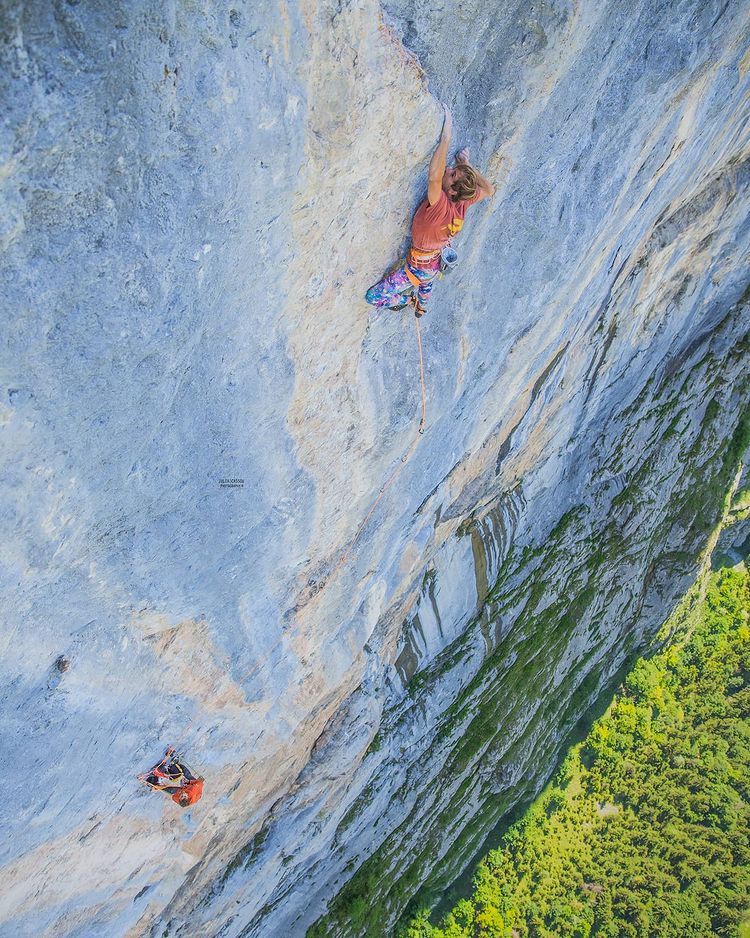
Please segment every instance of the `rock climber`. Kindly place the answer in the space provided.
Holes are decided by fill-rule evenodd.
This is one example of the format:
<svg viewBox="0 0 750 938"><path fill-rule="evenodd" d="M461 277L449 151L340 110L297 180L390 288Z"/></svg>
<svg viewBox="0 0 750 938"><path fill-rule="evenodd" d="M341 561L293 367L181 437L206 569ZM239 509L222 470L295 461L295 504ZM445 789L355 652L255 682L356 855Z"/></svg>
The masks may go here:
<svg viewBox="0 0 750 938"><path fill-rule="evenodd" d="M495 194L495 187L469 163L469 150L463 149L456 155L454 166L447 169L447 158L452 128L452 119L449 109L443 104L444 118L440 140L430 162L427 198L420 204L413 218L411 234L411 247L404 261L366 292L366 301L374 306L400 310L410 302L414 303L416 317L424 315L435 277L441 271L441 254L462 228L466 211L470 205Z"/></svg>
<svg viewBox="0 0 750 938"><path fill-rule="evenodd" d="M170 795L173 801L183 807L187 807L195 803L201 798L203 789L203 777L194 775L182 759L176 753L173 747L169 747L163 759L147 772L137 777L153 789Z"/></svg>

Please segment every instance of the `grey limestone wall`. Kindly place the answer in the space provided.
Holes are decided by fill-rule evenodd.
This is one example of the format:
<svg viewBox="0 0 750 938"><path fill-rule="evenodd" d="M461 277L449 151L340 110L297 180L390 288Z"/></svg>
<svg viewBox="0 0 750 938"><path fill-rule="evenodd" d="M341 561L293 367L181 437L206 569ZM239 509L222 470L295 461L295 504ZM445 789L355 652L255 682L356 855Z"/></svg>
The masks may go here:
<svg viewBox="0 0 750 938"><path fill-rule="evenodd" d="M600 696L627 658L645 648L692 574L742 450L748 387L750 6L744 1L502 3L323 0L5 3L0 3L0 276L3 285L0 467L2 562L0 935L301 935L331 906L323 935L385 934L417 890L451 881L504 812L543 783L571 727ZM422 327L429 429L412 447L420 410L416 334L412 318L368 309L362 294L400 256L440 126L440 99L454 110L456 146L466 143L499 192L470 211L458 244L461 266L440 283ZM206 778L205 798L188 812L144 790L134 777L177 743ZM360 525L395 468L400 472L363 529Z"/></svg>

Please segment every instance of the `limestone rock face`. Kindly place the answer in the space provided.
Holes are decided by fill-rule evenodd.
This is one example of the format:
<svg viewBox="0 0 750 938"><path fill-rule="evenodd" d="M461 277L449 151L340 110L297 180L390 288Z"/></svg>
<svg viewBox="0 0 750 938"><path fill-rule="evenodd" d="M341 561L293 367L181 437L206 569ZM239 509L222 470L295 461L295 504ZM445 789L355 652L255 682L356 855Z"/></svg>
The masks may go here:
<svg viewBox="0 0 750 938"><path fill-rule="evenodd" d="M572 729L652 637L691 577L747 442L750 216L750 4L746 0L485 2L477 0L287 0L226 4L144 0L109 3L0 3L0 236L2 292L2 566L0 935L301 936L327 910L319 935L386 934L420 886L425 900L458 875L504 813L543 784ZM413 316L367 308L362 294L401 254L440 128L442 99L454 110L454 140L497 185L496 197L471 208L457 244L461 264L436 286L422 329L428 427L421 436L418 341ZM203 801L186 812L136 782L171 742L206 779Z"/></svg>

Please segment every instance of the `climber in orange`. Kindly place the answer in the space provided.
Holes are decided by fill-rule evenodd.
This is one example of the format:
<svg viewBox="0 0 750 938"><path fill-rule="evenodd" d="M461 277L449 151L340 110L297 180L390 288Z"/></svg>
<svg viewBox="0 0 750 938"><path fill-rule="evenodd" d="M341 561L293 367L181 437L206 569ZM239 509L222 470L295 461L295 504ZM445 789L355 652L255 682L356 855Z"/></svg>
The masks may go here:
<svg viewBox="0 0 750 938"><path fill-rule="evenodd" d="M455 156L455 165L447 169L447 159L452 127L451 111L444 104L444 121L440 141L430 162L427 195L416 211L412 224L412 244L406 258L401 264L368 290L365 296L367 302L375 306L401 310L410 302L414 302L416 317L422 316L431 293L434 279L441 270L455 262L455 252L450 260L443 252L462 228L466 211L470 205L495 194L495 187L469 164L469 149L463 149Z"/></svg>
<svg viewBox="0 0 750 938"><path fill-rule="evenodd" d="M195 803L201 798L203 789L203 777L195 775L176 753L173 747L169 747L163 759L147 772L137 777L154 790L160 791L170 795L173 801L183 807L187 807Z"/></svg>

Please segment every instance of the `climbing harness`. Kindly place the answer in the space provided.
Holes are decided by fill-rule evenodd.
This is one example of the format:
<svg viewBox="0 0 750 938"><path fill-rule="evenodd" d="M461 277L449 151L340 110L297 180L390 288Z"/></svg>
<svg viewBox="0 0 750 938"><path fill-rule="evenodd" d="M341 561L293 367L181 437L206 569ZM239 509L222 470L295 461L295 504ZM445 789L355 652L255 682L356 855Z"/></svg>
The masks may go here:
<svg viewBox="0 0 750 938"><path fill-rule="evenodd" d="M162 779L173 782L177 782L182 776L182 772L178 775L171 775L167 772L162 771L162 767L167 768L176 761L172 757L176 755L175 747L169 746L162 760L147 771L138 775L137 778L146 784L150 787L158 790L161 787L152 783L147 780L151 777ZM181 764L177 762L178 767Z"/></svg>
<svg viewBox="0 0 750 938"><path fill-rule="evenodd" d="M410 268L423 269L423 265L432 263L439 258L439 266L436 274L441 278L457 265L458 255L455 249L449 244L434 252L420 252L411 247L404 268L405 274L414 288L418 290L422 283L418 276Z"/></svg>
<svg viewBox="0 0 750 938"><path fill-rule="evenodd" d="M411 282L412 286L418 289L422 281L411 271L410 266L408 261L404 266L404 270L408 279Z"/></svg>
<svg viewBox="0 0 750 938"><path fill-rule="evenodd" d="M441 254L441 250L439 249L428 251L421 251L410 246L408 260L413 266L418 267L422 264L432 262Z"/></svg>
<svg viewBox="0 0 750 938"><path fill-rule="evenodd" d="M145 773L138 774L137 778L151 789L162 793L169 794L173 801L183 807L193 804L202 797L204 779L200 776L196 776L193 771L176 752L175 747L169 746L162 760Z"/></svg>
<svg viewBox="0 0 750 938"><path fill-rule="evenodd" d="M405 274L414 288L418 289L423 281L412 272L411 268L424 269L425 265L436 262L434 261L441 256L440 250L426 252L410 247L404 266Z"/></svg>

